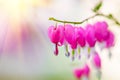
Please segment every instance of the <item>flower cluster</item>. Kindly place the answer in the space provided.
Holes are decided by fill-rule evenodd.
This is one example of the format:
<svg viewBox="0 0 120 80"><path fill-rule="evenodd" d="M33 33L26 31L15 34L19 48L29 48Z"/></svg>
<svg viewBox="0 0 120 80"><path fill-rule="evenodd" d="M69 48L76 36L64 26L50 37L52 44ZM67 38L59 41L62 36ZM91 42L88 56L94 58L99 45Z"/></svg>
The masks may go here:
<svg viewBox="0 0 120 80"><path fill-rule="evenodd" d="M85 79L86 80L86 79L89 80L89 76L91 71L89 66L87 64L83 66L84 67L74 69L73 72L74 76L79 80L83 80L82 79L84 80L85 77ZM94 54L92 61L93 65L97 71L97 73L96 73L98 78L102 77L101 76L101 70L100 72L101 67L101 61L100 57L97 52L95 53Z"/></svg>
<svg viewBox="0 0 120 80"><path fill-rule="evenodd" d="M108 25L105 21L101 21L97 22L93 24L88 24L84 27L80 26L79 27L74 25L75 26L68 24L54 26L50 26L48 29L48 35L52 43L55 44L55 49L54 54L57 56L59 52L58 50L58 46L63 46L64 44L66 52L65 54L67 57L71 56L72 58L72 60L74 60L76 56L77 55L80 60L81 56L81 55L85 55L85 58L86 56L88 60L90 56L91 58L92 56L92 62L95 67L97 71L98 76L100 79L101 74L101 70L100 72L101 66L101 59L98 53L95 49L96 44L97 45L100 46L101 49L105 48L109 49L110 47L114 46L114 42L115 38L114 34L109 30ZM75 69L74 72L73 72L76 78L79 79L84 78L82 77L88 78L89 76L90 70L89 66L85 63L86 64L83 68ZM102 48L101 46L102 44ZM83 49L83 53L82 51ZM70 52L71 50L71 54Z"/></svg>
<svg viewBox="0 0 120 80"><path fill-rule="evenodd" d="M67 57L68 56L72 55L73 60L74 60L75 50L78 50L78 53L80 53L80 49L83 48L88 47L89 50L88 51L89 53L90 48L94 48L96 44L96 43L103 44L104 42L104 48L109 48L114 45L114 35L108 28L108 24L104 21L98 21L100 22L96 22L95 24L88 24L84 27L72 26L74 25L67 24L63 25L51 26L48 28L48 34L51 41L51 42L55 44L55 49L54 54L57 55L58 55L59 51L58 50L58 46L60 46L65 45L66 53ZM70 54L69 45L72 51L72 54Z"/></svg>

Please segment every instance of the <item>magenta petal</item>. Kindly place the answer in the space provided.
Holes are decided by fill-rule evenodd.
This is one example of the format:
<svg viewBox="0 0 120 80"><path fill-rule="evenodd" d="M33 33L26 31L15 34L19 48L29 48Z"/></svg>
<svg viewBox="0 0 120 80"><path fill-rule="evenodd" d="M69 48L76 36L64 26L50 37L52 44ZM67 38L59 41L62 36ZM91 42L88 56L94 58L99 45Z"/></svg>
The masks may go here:
<svg viewBox="0 0 120 80"><path fill-rule="evenodd" d="M83 69L75 69L73 73L74 73L74 76L78 79L80 79L83 75L84 71L83 73Z"/></svg>
<svg viewBox="0 0 120 80"><path fill-rule="evenodd" d="M70 44L72 49L76 49L77 47L77 42L75 32L75 28L71 25L67 25L69 24L65 25L65 37L66 41Z"/></svg>
<svg viewBox="0 0 120 80"><path fill-rule="evenodd" d="M82 69L84 69L84 74L85 76L89 77L90 71L90 69L88 65L84 65L86 66Z"/></svg>
<svg viewBox="0 0 120 80"><path fill-rule="evenodd" d="M100 57L98 53L95 53L93 59L94 64L97 68L101 68L101 61Z"/></svg>
<svg viewBox="0 0 120 80"><path fill-rule="evenodd" d="M100 22L98 22L94 24L95 34L96 39L100 42L101 42L107 39L108 37L108 31L107 27L108 29L108 24L104 21Z"/></svg>
<svg viewBox="0 0 120 80"><path fill-rule="evenodd" d="M67 24L66 26L65 24L65 37L66 41L70 44L72 44L72 39L75 33L74 28L72 25Z"/></svg>
<svg viewBox="0 0 120 80"><path fill-rule="evenodd" d="M77 28L76 29L76 36L78 43L81 47L84 47L86 42L85 41L85 30L81 27Z"/></svg>
<svg viewBox="0 0 120 80"><path fill-rule="evenodd" d="M114 41L115 37L113 33L109 31L109 36L107 40L106 41L106 47L108 48L112 46L114 46Z"/></svg>
<svg viewBox="0 0 120 80"><path fill-rule="evenodd" d="M64 35L64 31L65 29L63 25L58 25L58 29L60 30L60 35L59 39L60 37L58 45L60 46L64 44L64 39L65 41Z"/></svg>
<svg viewBox="0 0 120 80"><path fill-rule="evenodd" d="M77 47L77 41L75 35L74 35L72 39L71 46L72 49L76 49Z"/></svg>
<svg viewBox="0 0 120 80"><path fill-rule="evenodd" d="M64 41L64 26L60 25L57 26L59 27L50 26L48 29L48 35L52 43L53 42L54 44L58 43L59 46L63 45Z"/></svg>
<svg viewBox="0 0 120 80"><path fill-rule="evenodd" d="M94 29L92 25L88 24L86 28L86 40L90 47L94 47L96 42L95 34Z"/></svg>
<svg viewBox="0 0 120 80"><path fill-rule="evenodd" d="M53 26L52 26L48 28L48 35L51 41L51 42L56 43L60 42L59 41L60 35L60 29L57 28Z"/></svg>

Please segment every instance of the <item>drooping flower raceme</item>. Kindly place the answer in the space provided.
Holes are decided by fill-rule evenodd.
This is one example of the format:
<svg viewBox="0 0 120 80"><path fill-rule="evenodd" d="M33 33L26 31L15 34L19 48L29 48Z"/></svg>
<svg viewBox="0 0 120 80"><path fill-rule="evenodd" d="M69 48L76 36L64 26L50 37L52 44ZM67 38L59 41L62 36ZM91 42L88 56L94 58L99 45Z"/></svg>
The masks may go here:
<svg viewBox="0 0 120 80"><path fill-rule="evenodd" d="M108 25L105 21L99 21L93 24L88 24L84 27L79 27L74 25L68 24L61 25L55 26L50 26L48 29L48 35L50 39L50 40L54 45L55 43L55 49L54 54L57 55L58 55L58 46L60 46L64 45L65 47L66 52L65 55L67 56L71 56L73 61L75 58L75 57L79 55L81 58L80 52L87 57L88 60L90 55L92 58L93 63L97 70L98 75L99 73L98 78L102 77L101 76L101 70L100 72L101 66L101 59L99 55L95 49L96 43L100 44L96 46L100 46L100 45L104 44L103 48L105 48L110 49L113 45L114 47L115 41L115 37L112 31L109 30ZM83 68L75 69L73 73L74 73L75 77L78 79L82 79L82 77L89 78L90 69L88 65L85 65ZM84 50L82 53L81 49L82 48L83 48L82 50ZM88 50L85 49L88 48ZM92 55L89 54L93 53L92 54ZM87 51L87 56L86 54ZM84 64L86 64L85 62ZM76 51L77 50L79 51ZM70 52L71 51L73 52Z"/></svg>
<svg viewBox="0 0 120 80"><path fill-rule="evenodd" d="M97 22L93 24L88 24L84 27L86 28L76 26L69 24L54 26L50 26L48 29L48 35L52 43L55 44L56 48L55 46L55 55L58 55L58 46L60 46L65 45L66 47L67 53L69 53L68 46L69 48L69 45L72 50L72 54L74 57L75 51L78 48L83 48L87 46L88 44L90 48L94 48L96 44L96 42L98 42L102 44L105 43L104 49L106 46L106 48L110 48L110 47L114 46L114 42L115 38L114 40L115 37L113 33L108 29L108 24L104 21L100 21L98 22ZM81 47L78 47L79 46ZM79 50L80 52L80 49Z"/></svg>

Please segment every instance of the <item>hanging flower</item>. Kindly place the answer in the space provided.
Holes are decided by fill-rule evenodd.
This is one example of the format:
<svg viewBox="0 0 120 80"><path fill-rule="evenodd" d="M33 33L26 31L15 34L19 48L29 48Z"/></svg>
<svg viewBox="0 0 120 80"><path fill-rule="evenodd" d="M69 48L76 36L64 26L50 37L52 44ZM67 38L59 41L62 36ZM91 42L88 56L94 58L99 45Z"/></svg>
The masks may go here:
<svg viewBox="0 0 120 80"><path fill-rule="evenodd" d="M58 55L58 45L61 46L64 42L64 27L61 25L57 26L59 27L51 26L48 28L48 35L51 41L51 42L55 44L55 49L54 54L57 55Z"/></svg>
<svg viewBox="0 0 120 80"><path fill-rule="evenodd" d="M115 38L114 34L110 31L109 30L109 35L105 42L106 43L106 47L109 48L113 46L114 46L114 42Z"/></svg>
<svg viewBox="0 0 120 80"><path fill-rule="evenodd" d="M95 67L99 69L100 67L101 69L101 60L99 55L96 51L96 53L94 53L93 59L93 63Z"/></svg>
<svg viewBox="0 0 120 80"><path fill-rule="evenodd" d="M82 78L84 71L84 69L78 68L80 69L75 69L73 73L74 73L74 76L78 79Z"/></svg>
<svg viewBox="0 0 120 80"><path fill-rule="evenodd" d="M85 38L85 30L81 27L76 27L75 32L76 30L76 36L78 44L82 47L84 47L86 43Z"/></svg>
<svg viewBox="0 0 120 80"><path fill-rule="evenodd" d="M90 70L89 66L87 64L82 68L78 68L73 71L74 75L77 79L82 79L84 77L89 78Z"/></svg>
<svg viewBox="0 0 120 80"><path fill-rule="evenodd" d="M89 77L90 71L90 69L88 65L86 64L83 69L84 71L84 75L87 77Z"/></svg>
<svg viewBox="0 0 120 80"><path fill-rule="evenodd" d="M108 32L108 24L104 21L100 21L102 22L96 22L94 25L95 36L98 42L101 42L107 39L109 35Z"/></svg>
<svg viewBox="0 0 120 80"><path fill-rule="evenodd" d="M88 43L90 47L94 47L96 42L95 34L93 26L90 24L89 23L86 27L86 38L85 36L87 43Z"/></svg>
<svg viewBox="0 0 120 80"><path fill-rule="evenodd" d="M76 49L77 47L77 41L75 33L75 29L72 25L66 24L65 27L65 39L70 45L72 49Z"/></svg>

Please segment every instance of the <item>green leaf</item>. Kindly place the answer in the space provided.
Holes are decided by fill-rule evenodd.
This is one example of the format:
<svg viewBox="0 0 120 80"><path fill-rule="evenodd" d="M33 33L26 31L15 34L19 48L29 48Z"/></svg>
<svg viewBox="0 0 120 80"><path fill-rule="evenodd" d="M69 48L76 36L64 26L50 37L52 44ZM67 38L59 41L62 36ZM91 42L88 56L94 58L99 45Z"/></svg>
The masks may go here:
<svg viewBox="0 0 120 80"><path fill-rule="evenodd" d="M94 7L93 11L96 12L100 9L102 5L102 1L100 2Z"/></svg>

